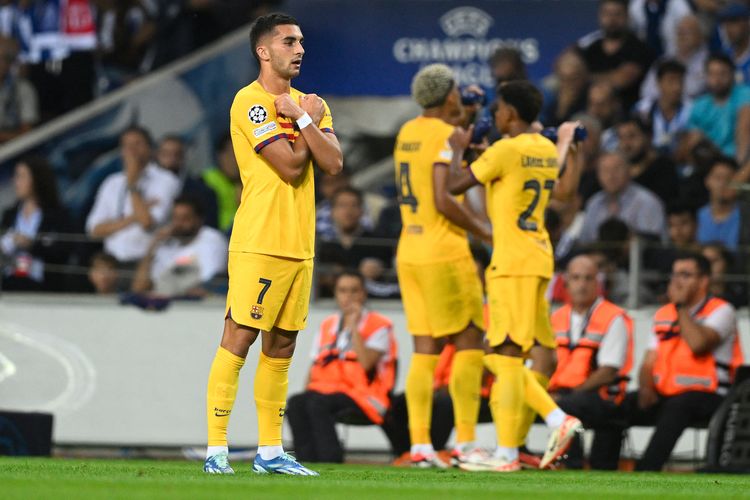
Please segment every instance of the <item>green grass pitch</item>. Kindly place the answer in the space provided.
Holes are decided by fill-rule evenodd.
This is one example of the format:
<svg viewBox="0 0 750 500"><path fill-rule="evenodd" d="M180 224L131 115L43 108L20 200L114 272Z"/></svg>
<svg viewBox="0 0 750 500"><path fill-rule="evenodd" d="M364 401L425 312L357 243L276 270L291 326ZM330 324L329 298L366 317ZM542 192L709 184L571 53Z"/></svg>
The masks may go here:
<svg viewBox="0 0 750 500"><path fill-rule="evenodd" d="M705 497L750 498L750 477L723 475L686 474L654 474L528 471L510 474L484 473L466 473L455 470L421 470L375 466L347 465L318 465L319 477L257 476L251 472L249 463L235 463L236 476L210 476L201 472L201 463L180 461L33 459L23 458L0 458L0 498L5 499L190 499L194 498L219 499L243 498L248 499L268 498L297 500L314 498L357 500L363 498L381 499L392 498L443 500L471 499L554 498L600 498L696 498Z"/></svg>

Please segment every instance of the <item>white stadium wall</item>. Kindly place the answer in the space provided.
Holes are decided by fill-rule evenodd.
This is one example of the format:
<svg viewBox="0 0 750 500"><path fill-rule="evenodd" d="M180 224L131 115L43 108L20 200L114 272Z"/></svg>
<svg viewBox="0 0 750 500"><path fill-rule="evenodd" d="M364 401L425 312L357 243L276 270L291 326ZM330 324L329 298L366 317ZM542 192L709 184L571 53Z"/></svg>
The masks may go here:
<svg viewBox="0 0 750 500"><path fill-rule="evenodd" d="M175 447L201 445L205 439L205 388L209 367L220 338L224 303L218 299L201 302L176 303L164 312L148 312L118 305L112 297L0 295L0 410L41 411L54 413L54 441L60 445L70 444ZM259 346L254 346L241 376L239 392L229 431L230 443L238 447L256 444L256 422L252 393L252 383ZM331 310L331 303L319 302L311 309L307 329L298 336L297 354L291 367L289 390L292 395L302 389L310 363L311 345L316 329ZM371 305L393 318L399 343L400 368L397 388L402 391L411 348L401 304L396 301ZM378 428L345 429L346 446L356 449L387 450L387 442ZM646 346L653 309L633 311L636 324L636 368ZM750 351L750 327L746 311L742 311L740 320L745 352ZM532 447L539 449L543 444L543 429L534 429L531 438ZM491 425L482 425L479 436L489 445L494 435ZM285 437L291 441L287 427Z"/></svg>

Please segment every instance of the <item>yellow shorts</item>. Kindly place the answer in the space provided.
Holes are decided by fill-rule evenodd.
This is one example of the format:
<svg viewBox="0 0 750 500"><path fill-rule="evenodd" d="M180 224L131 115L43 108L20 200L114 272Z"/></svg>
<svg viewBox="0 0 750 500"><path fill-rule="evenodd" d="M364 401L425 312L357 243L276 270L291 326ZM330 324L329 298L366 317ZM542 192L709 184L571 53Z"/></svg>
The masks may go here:
<svg viewBox="0 0 750 500"><path fill-rule="evenodd" d="M415 264L397 263L397 271L407 322L407 327L411 335L441 337L461 332L471 323L484 330L482 286L472 257L468 256L457 260L427 264Z"/></svg>
<svg viewBox="0 0 750 500"><path fill-rule="evenodd" d="M496 276L487 278L486 282L489 300L489 323L486 339L493 348L502 344L508 339L522 348L526 353L536 344L554 349L556 346L549 316L549 306L545 296L549 279L536 276Z"/></svg>
<svg viewBox="0 0 750 500"><path fill-rule="evenodd" d="M253 253L230 251L228 261L229 287L227 297L226 314L239 324L268 332L275 326L286 331L298 331L304 329L307 319L312 279L313 259L299 260Z"/></svg>

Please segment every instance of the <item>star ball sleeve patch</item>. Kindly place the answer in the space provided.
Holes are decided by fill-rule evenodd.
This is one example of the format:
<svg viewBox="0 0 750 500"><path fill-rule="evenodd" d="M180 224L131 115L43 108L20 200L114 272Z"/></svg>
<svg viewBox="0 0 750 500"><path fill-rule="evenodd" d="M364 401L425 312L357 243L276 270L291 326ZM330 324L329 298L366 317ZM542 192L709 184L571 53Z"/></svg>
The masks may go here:
<svg viewBox="0 0 750 500"><path fill-rule="evenodd" d="M268 117L268 113L264 106L257 104L251 107L248 112L248 116L250 121L255 124L261 124L265 122Z"/></svg>

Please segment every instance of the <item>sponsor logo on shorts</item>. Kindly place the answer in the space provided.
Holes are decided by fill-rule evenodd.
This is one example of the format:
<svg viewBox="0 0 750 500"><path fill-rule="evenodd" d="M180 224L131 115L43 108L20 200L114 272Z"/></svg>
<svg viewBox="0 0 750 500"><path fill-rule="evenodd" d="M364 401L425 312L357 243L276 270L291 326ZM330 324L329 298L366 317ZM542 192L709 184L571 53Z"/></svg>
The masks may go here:
<svg viewBox="0 0 750 500"><path fill-rule="evenodd" d="M263 316L264 309L262 306L258 305L253 305L251 309L251 317L256 320L260 320Z"/></svg>

